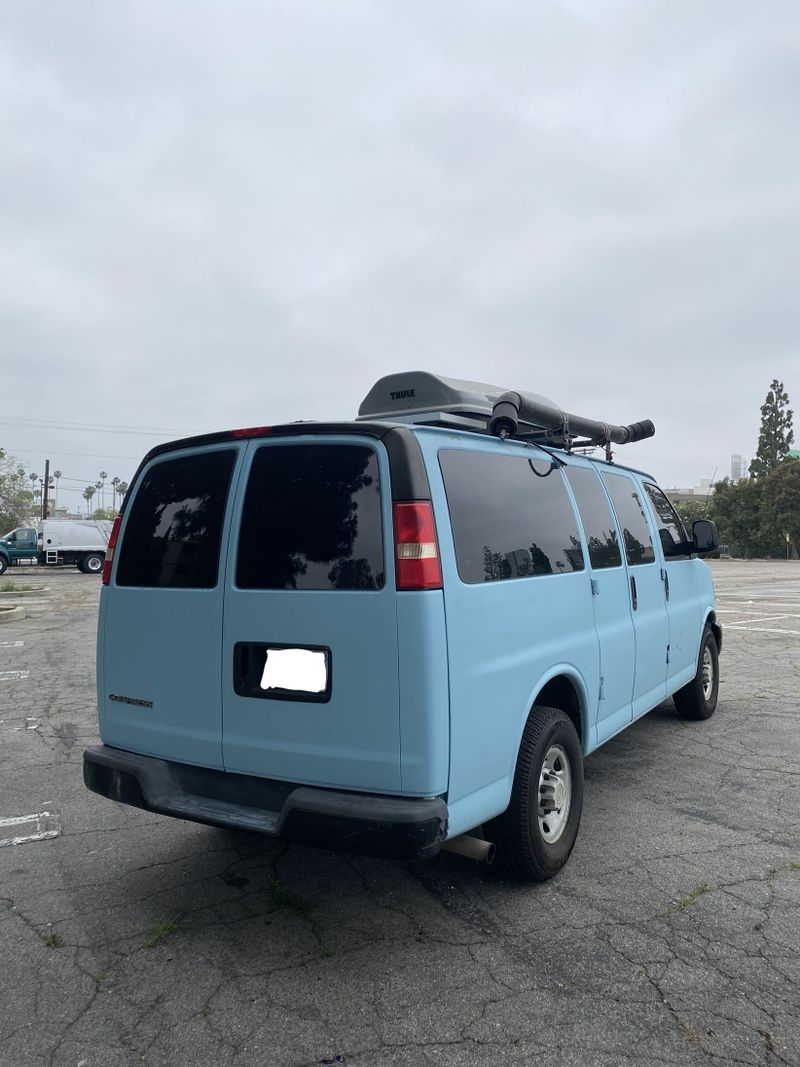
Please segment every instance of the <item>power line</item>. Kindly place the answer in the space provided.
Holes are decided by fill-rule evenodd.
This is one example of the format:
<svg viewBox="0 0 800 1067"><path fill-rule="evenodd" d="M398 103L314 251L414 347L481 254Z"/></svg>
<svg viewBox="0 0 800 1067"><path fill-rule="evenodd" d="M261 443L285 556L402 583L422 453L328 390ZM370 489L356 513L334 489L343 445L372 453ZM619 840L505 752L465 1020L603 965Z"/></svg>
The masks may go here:
<svg viewBox="0 0 800 1067"><path fill-rule="evenodd" d="M44 450L40 449L27 449L9 445L3 447L8 452L46 455L51 457L58 456L66 456L88 458L113 459L124 459L138 462L143 456L126 456L118 455L65 452L59 450L51 449Z"/></svg>
<svg viewBox="0 0 800 1067"><path fill-rule="evenodd" d="M183 429L124 426L117 424L81 423L71 422L64 420L49 420L38 418L22 418L11 416L0 415L0 422L35 428L51 428L73 432L85 431L90 432L139 434L155 436L163 434L189 434L193 431Z"/></svg>

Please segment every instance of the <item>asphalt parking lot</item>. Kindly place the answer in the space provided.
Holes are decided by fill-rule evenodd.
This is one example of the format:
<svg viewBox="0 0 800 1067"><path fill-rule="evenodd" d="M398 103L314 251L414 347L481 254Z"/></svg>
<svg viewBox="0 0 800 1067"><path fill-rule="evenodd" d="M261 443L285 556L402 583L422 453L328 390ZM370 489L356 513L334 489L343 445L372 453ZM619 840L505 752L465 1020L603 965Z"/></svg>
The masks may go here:
<svg viewBox="0 0 800 1067"><path fill-rule="evenodd" d="M724 636L719 710L708 723L684 723L667 702L587 759L583 827L569 866L553 882L536 887L503 882L488 869L451 855L413 866L329 854L163 818L113 804L84 790L81 751L95 741L94 640L99 579L76 572L13 571L4 577L48 587L25 598L27 618L0 626L0 933L0 1061L3 1067L153 1065L469 1065L800 1064L800 563L713 563Z"/></svg>

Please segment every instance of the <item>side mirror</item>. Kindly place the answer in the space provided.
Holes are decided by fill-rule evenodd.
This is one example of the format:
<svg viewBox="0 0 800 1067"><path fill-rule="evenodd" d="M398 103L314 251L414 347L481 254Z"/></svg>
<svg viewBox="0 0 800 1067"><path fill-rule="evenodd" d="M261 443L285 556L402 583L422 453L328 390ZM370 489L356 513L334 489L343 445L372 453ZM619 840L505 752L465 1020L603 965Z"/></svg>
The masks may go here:
<svg viewBox="0 0 800 1067"><path fill-rule="evenodd" d="M701 519L693 522L692 529L692 538L693 550L700 555L706 555L715 551L719 548L719 539L717 529L715 523L709 520Z"/></svg>

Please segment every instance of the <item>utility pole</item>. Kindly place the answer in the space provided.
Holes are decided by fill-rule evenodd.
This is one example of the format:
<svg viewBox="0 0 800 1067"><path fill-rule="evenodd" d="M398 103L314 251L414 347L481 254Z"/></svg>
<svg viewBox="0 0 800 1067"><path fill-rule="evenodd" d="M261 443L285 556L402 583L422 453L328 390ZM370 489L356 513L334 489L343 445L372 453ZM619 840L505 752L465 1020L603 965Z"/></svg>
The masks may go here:
<svg viewBox="0 0 800 1067"><path fill-rule="evenodd" d="M45 467L42 498L42 519L45 520L48 518L49 504L48 495L49 497L50 477L50 461L48 458L45 463Z"/></svg>

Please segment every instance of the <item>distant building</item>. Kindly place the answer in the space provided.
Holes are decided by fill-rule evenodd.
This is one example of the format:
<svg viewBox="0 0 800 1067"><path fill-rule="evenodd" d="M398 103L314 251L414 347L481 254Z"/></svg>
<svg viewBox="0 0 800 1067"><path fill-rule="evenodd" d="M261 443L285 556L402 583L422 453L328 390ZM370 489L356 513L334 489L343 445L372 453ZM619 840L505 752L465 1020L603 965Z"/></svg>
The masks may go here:
<svg viewBox="0 0 800 1067"><path fill-rule="evenodd" d="M745 477L745 470L743 456L740 454L733 454L731 457L731 479L734 481L738 481Z"/></svg>
<svg viewBox="0 0 800 1067"><path fill-rule="evenodd" d="M707 502L713 493L714 487L711 483L710 479L701 479L699 485L693 488L683 489L677 488L667 489L666 494L673 503L684 503L695 500Z"/></svg>

